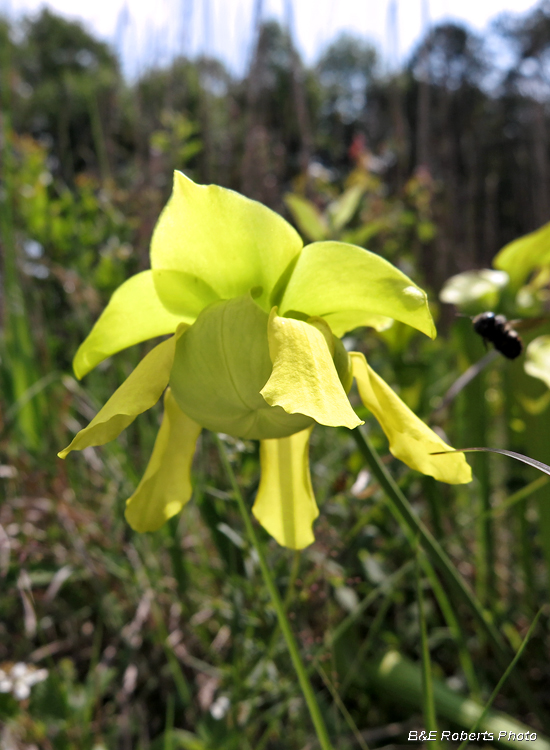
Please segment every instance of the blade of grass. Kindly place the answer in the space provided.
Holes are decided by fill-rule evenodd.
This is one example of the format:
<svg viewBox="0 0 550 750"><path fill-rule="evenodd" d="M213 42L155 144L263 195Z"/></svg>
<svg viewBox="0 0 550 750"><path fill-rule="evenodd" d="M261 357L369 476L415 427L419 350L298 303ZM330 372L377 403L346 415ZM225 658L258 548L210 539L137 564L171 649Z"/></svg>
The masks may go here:
<svg viewBox="0 0 550 750"><path fill-rule="evenodd" d="M164 737L163 750L173 750L173 738L174 720L175 708L173 695L169 694L167 699L166 714Z"/></svg>
<svg viewBox="0 0 550 750"><path fill-rule="evenodd" d="M469 734L476 732L478 728L482 723L489 711L491 706L520 658L528 643L542 613L543 609L542 607L536 615L519 649L508 667L497 684L479 717L471 728ZM466 740L459 746L458 750L464 750L470 741Z"/></svg>
<svg viewBox="0 0 550 750"><path fill-rule="evenodd" d="M354 736L357 743L361 750L369 750L368 746L361 734L358 728L337 690L329 679L321 665L317 663L316 668L318 673L331 695L336 705L343 717L350 730Z"/></svg>
<svg viewBox="0 0 550 750"><path fill-rule="evenodd" d="M435 731L437 738L437 719L434 698L431 663L428 639L426 618L425 615L421 573L420 574L422 552L417 548L416 563L416 591L421 647L423 709L424 723L428 735ZM434 747L439 747L439 742L436 738L434 742Z"/></svg>
<svg viewBox="0 0 550 750"><path fill-rule="evenodd" d="M473 698L477 698L480 693L479 685L472 660L460 626L448 597L432 565L430 565L428 560L423 556L421 560L424 571L430 582L430 585L440 607L448 627L457 645L459 658L462 669L470 692Z"/></svg>
<svg viewBox="0 0 550 750"><path fill-rule="evenodd" d="M367 635L360 647L340 687L340 695L343 699L357 671L364 663L366 657L380 630L390 606L394 598L395 590L392 586L387 592L382 602L370 627Z"/></svg>

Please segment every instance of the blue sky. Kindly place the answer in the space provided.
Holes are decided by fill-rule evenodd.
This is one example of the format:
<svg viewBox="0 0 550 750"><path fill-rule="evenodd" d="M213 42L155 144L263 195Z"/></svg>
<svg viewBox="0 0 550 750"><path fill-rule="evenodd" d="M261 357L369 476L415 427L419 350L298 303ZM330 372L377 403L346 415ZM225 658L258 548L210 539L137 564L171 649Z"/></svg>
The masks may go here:
<svg viewBox="0 0 550 750"><path fill-rule="evenodd" d="M0 10L13 17L23 12L34 12L44 4L65 15L82 20L102 37L115 44L121 53L124 71L132 77L151 64L163 63L176 54L192 54L203 52L219 57L236 73L242 72L250 53L254 23L254 10L258 3L263 6L262 18L275 17L292 24L296 41L306 62L313 62L321 50L341 31L350 31L368 38L376 44L388 60L405 59L418 40L427 23L436 23L446 19L461 20L479 31L484 30L490 20L503 11L521 13L538 5L532 0L262 0L176 0L9 0L0 0ZM389 20L393 14L397 19L397 33L392 33Z"/></svg>

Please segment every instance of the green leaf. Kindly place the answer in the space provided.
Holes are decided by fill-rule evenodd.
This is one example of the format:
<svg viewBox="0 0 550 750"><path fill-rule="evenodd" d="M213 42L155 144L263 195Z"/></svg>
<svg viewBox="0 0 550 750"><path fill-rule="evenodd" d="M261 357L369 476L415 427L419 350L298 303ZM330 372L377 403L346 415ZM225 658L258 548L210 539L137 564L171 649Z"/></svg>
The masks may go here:
<svg viewBox="0 0 550 750"><path fill-rule="evenodd" d="M121 285L113 294L107 306L94 326L91 332L79 348L74 358L73 365L76 377L80 379L104 359L125 348L148 339L174 332L180 322L193 322L194 316L175 315L167 310L161 302L156 292L151 271L145 271L132 277Z"/></svg>
<svg viewBox="0 0 550 750"><path fill-rule="evenodd" d="M366 189L364 185L354 185L349 188L336 200L330 203L327 209L333 229L338 232L349 222L355 213ZM321 238L311 238L314 239L323 239Z"/></svg>
<svg viewBox="0 0 550 750"><path fill-rule="evenodd" d="M436 458L433 453L453 450L406 406L389 385L371 369L362 353L351 352L350 357L360 396L363 403L376 417L388 439L391 453L410 467L422 473L433 477L438 480L452 484L469 483L472 477L470 468L463 456L458 460L458 456L451 455L447 457Z"/></svg>
<svg viewBox="0 0 550 750"><path fill-rule="evenodd" d="M329 234L329 228L324 217L315 204L308 200L298 195L290 193L284 196L284 202L290 211L295 222L302 234L307 238L313 241L327 240Z"/></svg>
<svg viewBox="0 0 550 750"><path fill-rule="evenodd" d="M308 453L310 435L313 427L288 437L274 440L262 440L260 444L261 479L257 496L252 512L260 523L281 545L294 549L302 549L314 541L312 524L319 514L311 484Z"/></svg>
<svg viewBox="0 0 550 750"><path fill-rule="evenodd" d="M382 324L381 316L393 318L408 324L434 338L436 333L425 293L397 268L379 256L356 246L337 242L319 242L306 246L300 255L282 297L279 311L281 315L296 312L322 317L330 326L337 337L357 327L371 325L378 326Z"/></svg>
<svg viewBox="0 0 550 750"><path fill-rule="evenodd" d="M269 317L268 332L269 350L273 365L271 376L260 392L269 405L282 407L289 414L304 414L315 419L318 423L330 426L345 426L352 429L363 423L353 411L337 373L329 346L332 342L332 334L327 324L320 319L311 323L278 316L274 307Z"/></svg>
<svg viewBox="0 0 550 750"><path fill-rule="evenodd" d="M173 193L158 222L153 235L151 247L151 266L156 271L162 269L180 272L200 279L221 298L228 299L240 296L257 287L262 288L257 301L267 312L270 293L278 279L302 247L302 241L296 231L281 217L266 207L235 192L214 185L206 186L197 185L180 172L175 172Z"/></svg>
<svg viewBox="0 0 550 750"><path fill-rule="evenodd" d="M507 272L510 278L510 284L513 289L517 289L524 283L531 272L537 268L550 264L550 221L537 230L510 243L500 250L493 260L494 267Z"/></svg>
<svg viewBox="0 0 550 750"><path fill-rule="evenodd" d="M550 476L550 466L546 464L519 453L503 449L499 449L484 447L473 447L464 449L437 452L431 455L456 454L474 452L489 452L507 456L531 466L536 469Z"/></svg>
<svg viewBox="0 0 550 750"><path fill-rule="evenodd" d="M180 410L169 389L167 389L164 400L165 410L163 420L156 439L152 455L144 475L133 495L127 500L125 516L131 527L137 532L157 531L167 520L180 511L190 498L192 493L191 476L191 466L197 440L202 428Z"/></svg>
<svg viewBox="0 0 550 750"><path fill-rule="evenodd" d="M524 366L525 372L530 375L543 381L548 388L550 388L550 335L542 335L531 341L527 347L526 352Z"/></svg>
<svg viewBox="0 0 550 750"><path fill-rule="evenodd" d="M450 277L445 283L440 293L440 300L445 303L455 305L468 312L474 313L489 309L494 309L498 304L501 290L508 284L509 278L507 272L488 269L480 269L466 272Z"/></svg>
<svg viewBox="0 0 550 750"><path fill-rule="evenodd" d="M126 380L115 392L86 428L78 433L68 447L58 454L63 459L73 450L81 450L89 446L102 445L114 439L141 413L152 407L158 400L168 383L173 362L176 342L179 337L187 328L186 324L180 324L177 334L158 345L148 353Z"/></svg>

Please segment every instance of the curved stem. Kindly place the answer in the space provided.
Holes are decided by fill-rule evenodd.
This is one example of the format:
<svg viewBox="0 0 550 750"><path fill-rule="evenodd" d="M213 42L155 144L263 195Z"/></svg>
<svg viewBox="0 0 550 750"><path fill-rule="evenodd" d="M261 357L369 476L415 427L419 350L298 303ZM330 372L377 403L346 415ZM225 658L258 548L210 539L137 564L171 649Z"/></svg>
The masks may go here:
<svg viewBox="0 0 550 750"><path fill-rule="evenodd" d="M385 492L392 512L408 534L412 533L418 536L420 543L446 580L448 584L459 598L467 605L487 635L501 664L507 665L507 656L509 651L499 632L495 627L486 611L462 578L441 546L428 529L416 515L409 503L389 473L372 445L366 436L358 427L351 431L361 453L369 465L372 472Z"/></svg>
<svg viewBox="0 0 550 750"><path fill-rule="evenodd" d="M258 555L261 572L276 612L280 628L282 632L305 700L322 750L332 750L326 727L310 681L307 672L300 656L299 651L286 614L284 606L276 586L264 554L262 546L253 524L247 507L227 455L225 447L219 437L215 435L221 459L230 482L242 516L248 536Z"/></svg>

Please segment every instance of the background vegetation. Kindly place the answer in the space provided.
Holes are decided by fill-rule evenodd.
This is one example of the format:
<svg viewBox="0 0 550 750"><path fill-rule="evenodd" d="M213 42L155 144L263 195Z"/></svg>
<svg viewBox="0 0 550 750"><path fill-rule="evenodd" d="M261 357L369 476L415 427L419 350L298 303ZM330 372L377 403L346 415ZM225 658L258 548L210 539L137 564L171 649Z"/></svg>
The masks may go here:
<svg viewBox="0 0 550 750"><path fill-rule="evenodd" d="M349 337L414 410L458 446L483 445L513 449L549 463L548 388L523 371L523 361L495 360L448 405L442 398L459 375L485 354L469 320L436 303L444 281L458 272L489 266L499 248L550 219L549 109L550 3L544 2L527 17L501 17L494 30L506 67L498 66L484 39L451 23L430 29L407 65L389 75L372 46L346 35L335 41L310 70L304 66L287 30L273 21L257 25L255 53L246 76L236 80L217 59L179 59L128 84L112 49L79 25L45 11L16 27L0 21L0 180L1 336L0 346L0 664L21 661L50 670L25 701L0 693L0 747L37 749L184 748L191 750L315 748L314 734L213 438L203 432L195 460L195 496L184 512L155 534L136 535L123 520L123 508L149 459L160 416L158 409L141 416L116 443L61 461L55 457L138 362L146 345L122 352L78 384L71 372L71 358L115 288L128 276L147 267L150 233L171 188L171 170L180 168L199 182L216 182L262 201L294 221L306 240L340 238L381 253L428 289L441 336L433 343L399 324L380 334L356 331ZM382 489L348 434L317 428L312 437L312 474L321 512L314 546L294 556L265 537L268 557L312 677L336 749L406 746L409 730L430 727L434 707L440 729L470 729L506 669L548 593L550 578L550 485L533 470L500 457L474 456L475 481L467 487L446 487L412 473L387 456L388 469L478 599L494 631L483 625L416 551L416 542L391 512ZM479 726L498 731L513 720L550 735L550 675L548 613L544 613L526 649L493 706L508 717L488 715ZM543 317L524 339L548 332L548 276L521 279L531 301L522 307L510 292L472 302L468 315L492 308L514 317ZM248 500L253 498L259 477L257 444L223 438ZM385 456L387 447L376 423L358 407L373 445ZM421 668L428 663L434 682L434 700Z"/></svg>

